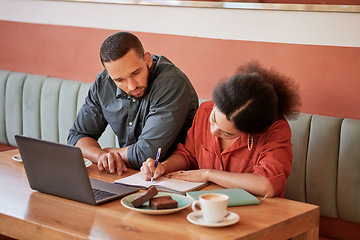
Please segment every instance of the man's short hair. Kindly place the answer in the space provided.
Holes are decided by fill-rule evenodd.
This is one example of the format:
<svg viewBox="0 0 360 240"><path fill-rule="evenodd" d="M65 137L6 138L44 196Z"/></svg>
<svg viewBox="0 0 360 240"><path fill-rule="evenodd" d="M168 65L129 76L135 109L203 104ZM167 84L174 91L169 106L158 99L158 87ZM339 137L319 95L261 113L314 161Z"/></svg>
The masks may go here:
<svg viewBox="0 0 360 240"><path fill-rule="evenodd" d="M134 34L127 32L118 32L111 35L106 38L102 44L100 50L100 58L103 65L104 63L116 60L122 57L126 54L132 49L134 49L140 58L144 56L144 49L140 41Z"/></svg>

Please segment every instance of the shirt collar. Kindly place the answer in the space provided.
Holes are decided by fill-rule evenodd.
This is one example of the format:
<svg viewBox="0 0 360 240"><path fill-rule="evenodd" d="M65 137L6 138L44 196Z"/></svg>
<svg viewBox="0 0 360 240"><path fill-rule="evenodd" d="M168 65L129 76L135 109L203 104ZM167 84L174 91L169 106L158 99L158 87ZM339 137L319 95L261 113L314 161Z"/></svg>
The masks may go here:
<svg viewBox="0 0 360 240"><path fill-rule="evenodd" d="M117 87L116 94L116 98L121 98L130 100L131 99L133 98L130 96L124 91Z"/></svg>

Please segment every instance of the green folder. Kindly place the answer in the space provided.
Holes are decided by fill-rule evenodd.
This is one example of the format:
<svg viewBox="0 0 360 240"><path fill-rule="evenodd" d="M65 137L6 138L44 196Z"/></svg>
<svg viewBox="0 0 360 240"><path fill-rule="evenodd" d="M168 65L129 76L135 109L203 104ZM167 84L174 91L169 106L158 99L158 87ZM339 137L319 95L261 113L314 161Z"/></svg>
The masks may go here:
<svg viewBox="0 0 360 240"><path fill-rule="evenodd" d="M220 193L225 194L229 196L229 199L228 206L235 206L252 205L256 205L260 203L259 199L255 197L255 196L244 190L240 188L237 188L233 189L223 189L215 190L195 191L191 191L186 193L186 195L194 200L198 200L200 195L202 195L208 193Z"/></svg>

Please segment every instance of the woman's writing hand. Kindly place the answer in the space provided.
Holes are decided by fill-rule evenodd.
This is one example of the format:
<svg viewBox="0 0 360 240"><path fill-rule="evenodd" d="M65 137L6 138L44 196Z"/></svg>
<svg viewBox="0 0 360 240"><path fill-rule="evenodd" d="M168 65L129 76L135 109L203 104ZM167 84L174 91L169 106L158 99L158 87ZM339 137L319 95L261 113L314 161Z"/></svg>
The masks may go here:
<svg viewBox="0 0 360 240"><path fill-rule="evenodd" d="M155 179L159 177L164 174L165 170L165 168L162 163L159 162L156 168L155 167L155 160L151 158L148 158L143 164L141 168L140 169L143 179L147 181L151 180L151 178Z"/></svg>

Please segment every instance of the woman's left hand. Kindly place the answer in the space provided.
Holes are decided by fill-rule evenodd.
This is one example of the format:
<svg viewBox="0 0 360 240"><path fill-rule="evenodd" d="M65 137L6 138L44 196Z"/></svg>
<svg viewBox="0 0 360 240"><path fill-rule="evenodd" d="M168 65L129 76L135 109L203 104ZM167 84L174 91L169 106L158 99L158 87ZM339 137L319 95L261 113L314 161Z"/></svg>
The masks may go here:
<svg viewBox="0 0 360 240"><path fill-rule="evenodd" d="M209 169L202 169L200 170L196 170L180 171L172 172L166 175L166 177L170 178L179 179L187 181L198 182L207 182L208 180Z"/></svg>

